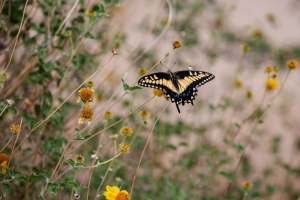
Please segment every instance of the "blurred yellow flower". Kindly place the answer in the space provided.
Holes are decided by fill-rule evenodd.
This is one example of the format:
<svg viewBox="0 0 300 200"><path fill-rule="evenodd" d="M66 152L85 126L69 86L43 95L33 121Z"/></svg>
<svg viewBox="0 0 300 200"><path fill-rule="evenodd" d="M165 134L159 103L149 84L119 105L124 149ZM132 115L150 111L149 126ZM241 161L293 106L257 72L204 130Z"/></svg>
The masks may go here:
<svg viewBox="0 0 300 200"><path fill-rule="evenodd" d="M133 131L131 130L133 129L126 126L125 126L121 128L121 133L125 136L130 136L131 135Z"/></svg>
<svg viewBox="0 0 300 200"><path fill-rule="evenodd" d="M273 68L272 70L272 67L268 66L265 68L265 72L269 73L272 72Z"/></svg>
<svg viewBox="0 0 300 200"><path fill-rule="evenodd" d="M163 91L158 89L153 89L153 94L156 96L161 97L163 95Z"/></svg>
<svg viewBox="0 0 300 200"><path fill-rule="evenodd" d="M243 80L242 82L241 78L237 77L239 78L236 78L235 83L235 87L240 88L243 86Z"/></svg>
<svg viewBox="0 0 300 200"><path fill-rule="evenodd" d="M177 48L181 47L181 41L177 40L176 39L173 43L173 47L174 49Z"/></svg>
<svg viewBox="0 0 300 200"><path fill-rule="evenodd" d="M79 154L80 155L76 155L75 157L75 161L78 163L83 163L84 159L84 156L83 156Z"/></svg>
<svg viewBox="0 0 300 200"><path fill-rule="evenodd" d="M104 113L104 117L107 119L109 119L113 117L113 116L112 112L108 111L105 111Z"/></svg>
<svg viewBox="0 0 300 200"><path fill-rule="evenodd" d="M87 15L90 17L92 17L96 16L96 11L90 9L87 11Z"/></svg>
<svg viewBox="0 0 300 200"><path fill-rule="evenodd" d="M124 143L121 143L120 146L121 151L127 153L129 153L130 149L130 146Z"/></svg>
<svg viewBox="0 0 300 200"><path fill-rule="evenodd" d="M242 183L244 184L243 185L244 189L248 190L252 188L252 183L246 181Z"/></svg>
<svg viewBox="0 0 300 200"><path fill-rule="evenodd" d="M3 167L6 167L8 162L9 158L5 153L0 153L0 166L1 172L2 174L6 174L6 169Z"/></svg>
<svg viewBox="0 0 300 200"><path fill-rule="evenodd" d="M79 95L77 101L79 103L81 99L84 102L88 108L89 105L89 102L93 102L94 98L94 89L88 88L82 88L78 91Z"/></svg>
<svg viewBox="0 0 300 200"><path fill-rule="evenodd" d="M106 186L106 190L103 195L106 197L106 200L130 200L130 196L126 190L119 191L121 190L116 186Z"/></svg>
<svg viewBox="0 0 300 200"><path fill-rule="evenodd" d="M90 107L86 107L82 109L79 117L78 124L83 124L85 120L88 120L88 124L90 124L92 120L93 116L93 112L92 109L88 108Z"/></svg>
<svg viewBox="0 0 300 200"><path fill-rule="evenodd" d="M145 110L143 110L140 112L140 116L143 118L145 118L149 116L149 112Z"/></svg>
<svg viewBox="0 0 300 200"><path fill-rule="evenodd" d="M253 95L251 91L249 90L247 90L246 93L246 97L249 99L251 99Z"/></svg>
<svg viewBox="0 0 300 200"><path fill-rule="evenodd" d="M20 130L20 125L12 125L10 129L12 133L18 133Z"/></svg>
<svg viewBox="0 0 300 200"><path fill-rule="evenodd" d="M279 84L277 80L273 78L268 78L266 82L266 88L270 90L272 90L278 87Z"/></svg>
<svg viewBox="0 0 300 200"><path fill-rule="evenodd" d="M296 60L288 60L287 63L287 67L290 69L295 69L298 65L298 61Z"/></svg>
<svg viewBox="0 0 300 200"><path fill-rule="evenodd" d="M243 44L242 47L243 51L246 52L250 50L252 48L247 44Z"/></svg>
<svg viewBox="0 0 300 200"><path fill-rule="evenodd" d="M139 74L139 75L143 76L144 75L148 72L147 71L145 68L141 68L141 70L140 68L138 72Z"/></svg>

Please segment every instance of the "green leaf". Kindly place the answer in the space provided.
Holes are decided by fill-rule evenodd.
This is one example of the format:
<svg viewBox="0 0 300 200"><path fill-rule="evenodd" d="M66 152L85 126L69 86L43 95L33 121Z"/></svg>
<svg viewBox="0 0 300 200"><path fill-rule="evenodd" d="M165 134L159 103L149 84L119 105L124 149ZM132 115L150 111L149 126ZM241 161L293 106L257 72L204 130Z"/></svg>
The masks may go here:
<svg viewBox="0 0 300 200"><path fill-rule="evenodd" d="M38 195L38 200L44 200L42 196Z"/></svg>
<svg viewBox="0 0 300 200"><path fill-rule="evenodd" d="M244 151L244 147L240 144L236 143L234 145L238 152L239 153L240 153Z"/></svg>
<svg viewBox="0 0 300 200"><path fill-rule="evenodd" d="M219 175L223 176L229 180L232 180L233 176L232 173L223 171L222 171L218 173L220 174Z"/></svg>
<svg viewBox="0 0 300 200"><path fill-rule="evenodd" d="M6 169L9 176L9 177L14 178L15 175L13 171L10 169L6 167L4 168Z"/></svg>
<svg viewBox="0 0 300 200"><path fill-rule="evenodd" d="M176 150L178 148L174 145L169 143L170 144L166 144L166 147L172 150Z"/></svg>
<svg viewBox="0 0 300 200"><path fill-rule="evenodd" d="M73 168L75 165L75 161L71 159L68 159L67 161Z"/></svg>
<svg viewBox="0 0 300 200"><path fill-rule="evenodd" d="M35 113L37 116L40 115L41 107L39 104L35 104L34 109Z"/></svg>
<svg viewBox="0 0 300 200"><path fill-rule="evenodd" d="M30 175L29 179L32 181L36 181L45 180L47 178L44 173L42 174L36 174L34 173Z"/></svg>
<svg viewBox="0 0 300 200"><path fill-rule="evenodd" d="M241 126L240 124L236 123L233 124L238 128L242 127Z"/></svg>
<svg viewBox="0 0 300 200"><path fill-rule="evenodd" d="M29 180L28 176L24 174L15 174L14 179L18 179Z"/></svg>
<svg viewBox="0 0 300 200"><path fill-rule="evenodd" d="M54 65L52 62L47 62L44 66L46 72L50 72L53 68L54 69L55 66Z"/></svg>
<svg viewBox="0 0 300 200"><path fill-rule="evenodd" d="M45 176L48 178L50 178L52 175L52 173L47 171L44 171Z"/></svg>
<svg viewBox="0 0 300 200"><path fill-rule="evenodd" d="M71 186L76 190L78 189L79 185L79 184L74 181L68 181L67 184Z"/></svg>
<svg viewBox="0 0 300 200"><path fill-rule="evenodd" d="M2 183L2 196L5 197L7 196L10 190L10 185L6 183Z"/></svg>
<svg viewBox="0 0 300 200"><path fill-rule="evenodd" d="M84 139L87 139L91 137L93 135L86 135L85 134Z"/></svg>
<svg viewBox="0 0 300 200"><path fill-rule="evenodd" d="M89 190L89 188L84 186L79 186L78 191L80 192L81 191L85 191Z"/></svg>
<svg viewBox="0 0 300 200"><path fill-rule="evenodd" d="M188 147L188 143L184 142L180 142L179 145L179 146L183 146Z"/></svg>
<svg viewBox="0 0 300 200"><path fill-rule="evenodd" d="M77 167L81 167L86 166L82 163L78 162L74 165Z"/></svg>
<svg viewBox="0 0 300 200"><path fill-rule="evenodd" d="M57 194L57 190L59 187L59 185L55 183L48 183L47 186L47 191L48 191L53 194L56 195Z"/></svg>
<svg viewBox="0 0 300 200"><path fill-rule="evenodd" d="M111 3L111 0L105 0L103 1L107 4Z"/></svg>
<svg viewBox="0 0 300 200"><path fill-rule="evenodd" d="M105 9L103 5L104 4L100 4L98 5L99 9L99 11L98 9L99 14L104 14L105 13Z"/></svg>
<svg viewBox="0 0 300 200"><path fill-rule="evenodd" d="M1 23L0 24L0 30L3 29L1 30L7 31L7 28L5 24Z"/></svg>
<svg viewBox="0 0 300 200"><path fill-rule="evenodd" d="M122 78L122 81L125 92L128 92L139 89L143 89L139 86L134 86L130 87Z"/></svg>
<svg viewBox="0 0 300 200"><path fill-rule="evenodd" d="M263 120L258 120L258 123L261 124L263 123Z"/></svg>
<svg viewBox="0 0 300 200"><path fill-rule="evenodd" d="M95 38L94 34L93 36L90 32L88 32L83 36L86 38L96 39Z"/></svg>

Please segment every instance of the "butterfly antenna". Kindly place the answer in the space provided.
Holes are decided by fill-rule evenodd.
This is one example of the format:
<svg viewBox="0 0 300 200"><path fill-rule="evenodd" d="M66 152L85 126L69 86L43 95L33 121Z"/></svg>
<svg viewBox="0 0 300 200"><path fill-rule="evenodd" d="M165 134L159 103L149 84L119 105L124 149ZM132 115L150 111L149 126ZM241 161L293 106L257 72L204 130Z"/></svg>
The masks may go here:
<svg viewBox="0 0 300 200"><path fill-rule="evenodd" d="M174 62L173 67L172 65L171 69L175 66L176 62Z"/></svg>
<svg viewBox="0 0 300 200"><path fill-rule="evenodd" d="M167 68L169 72L171 70L167 67L160 61L160 64Z"/></svg>

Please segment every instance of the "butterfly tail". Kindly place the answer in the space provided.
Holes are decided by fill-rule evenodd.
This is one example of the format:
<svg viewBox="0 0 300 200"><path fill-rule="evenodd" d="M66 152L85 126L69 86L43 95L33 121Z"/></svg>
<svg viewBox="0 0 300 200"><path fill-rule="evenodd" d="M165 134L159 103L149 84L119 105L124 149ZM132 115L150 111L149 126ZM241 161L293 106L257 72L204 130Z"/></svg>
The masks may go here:
<svg viewBox="0 0 300 200"><path fill-rule="evenodd" d="M178 105L180 105L176 103L178 102L175 102L178 112L180 113L180 110Z"/></svg>

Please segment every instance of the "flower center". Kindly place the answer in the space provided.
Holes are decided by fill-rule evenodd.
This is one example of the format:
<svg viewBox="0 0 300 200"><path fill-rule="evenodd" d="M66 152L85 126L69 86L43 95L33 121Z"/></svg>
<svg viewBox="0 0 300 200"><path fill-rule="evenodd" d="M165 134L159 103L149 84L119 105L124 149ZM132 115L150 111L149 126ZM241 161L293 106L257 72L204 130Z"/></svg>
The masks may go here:
<svg viewBox="0 0 300 200"><path fill-rule="evenodd" d="M116 196L116 200L130 200L130 195L123 192L118 192L120 193Z"/></svg>

